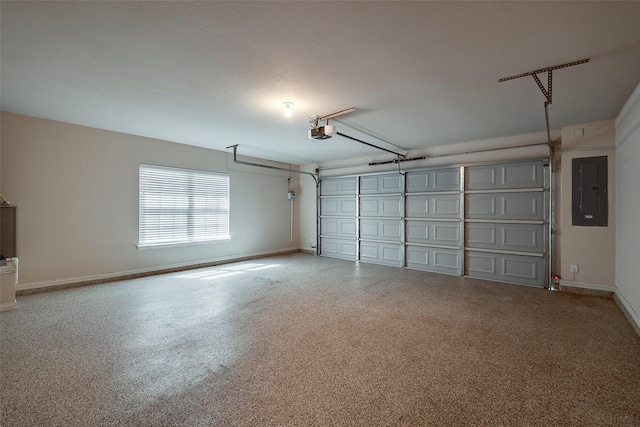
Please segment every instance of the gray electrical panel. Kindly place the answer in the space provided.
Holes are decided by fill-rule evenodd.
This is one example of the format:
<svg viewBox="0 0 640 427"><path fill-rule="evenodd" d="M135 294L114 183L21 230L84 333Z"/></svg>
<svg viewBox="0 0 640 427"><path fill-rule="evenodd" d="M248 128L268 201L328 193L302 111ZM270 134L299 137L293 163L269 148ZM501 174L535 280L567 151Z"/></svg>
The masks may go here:
<svg viewBox="0 0 640 427"><path fill-rule="evenodd" d="M572 159L572 225L577 226L607 226L608 218L608 199L607 156L576 158Z"/></svg>

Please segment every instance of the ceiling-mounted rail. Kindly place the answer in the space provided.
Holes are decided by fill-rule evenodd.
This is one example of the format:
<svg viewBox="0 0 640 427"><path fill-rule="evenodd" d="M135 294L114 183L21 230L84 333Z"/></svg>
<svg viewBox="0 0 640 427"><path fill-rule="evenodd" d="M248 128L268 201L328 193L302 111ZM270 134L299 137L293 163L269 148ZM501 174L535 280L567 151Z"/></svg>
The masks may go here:
<svg viewBox="0 0 640 427"><path fill-rule="evenodd" d="M320 121L325 120L331 119L345 115L355 111L357 109L354 107L350 107L331 113L325 114L320 116L316 116L316 119Z"/></svg>
<svg viewBox="0 0 640 427"><path fill-rule="evenodd" d="M237 159L237 150L239 143L234 145L225 147L228 149L233 147L233 159L234 163L239 164L250 166L259 167L277 170L293 173L302 174L308 175L312 177L318 186L318 179L316 174L309 172L297 170L295 169L285 168L274 166L256 163L238 160Z"/></svg>
<svg viewBox="0 0 640 427"><path fill-rule="evenodd" d="M375 145L361 140L347 135L340 132L336 132L336 134L348 139L355 141L374 148L394 154L399 157L404 157L405 159L406 155Z"/></svg>

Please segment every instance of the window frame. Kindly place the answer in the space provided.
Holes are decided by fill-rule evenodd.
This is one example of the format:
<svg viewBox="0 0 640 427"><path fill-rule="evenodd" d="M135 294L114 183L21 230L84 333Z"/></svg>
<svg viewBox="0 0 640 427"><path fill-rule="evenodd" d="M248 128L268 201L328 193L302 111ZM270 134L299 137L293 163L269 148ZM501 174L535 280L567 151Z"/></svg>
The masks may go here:
<svg viewBox="0 0 640 427"><path fill-rule="evenodd" d="M138 172L138 249L145 249L172 246L203 244L230 240L230 174L208 171L139 163ZM202 233L208 234L203 237Z"/></svg>

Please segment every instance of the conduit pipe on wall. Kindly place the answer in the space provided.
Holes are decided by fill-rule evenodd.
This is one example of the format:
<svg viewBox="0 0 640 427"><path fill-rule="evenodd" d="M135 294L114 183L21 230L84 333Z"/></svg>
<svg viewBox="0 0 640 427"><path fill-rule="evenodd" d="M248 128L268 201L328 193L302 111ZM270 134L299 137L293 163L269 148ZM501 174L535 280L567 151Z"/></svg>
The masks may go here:
<svg viewBox="0 0 640 427"><path fill-rule="evenodd" d="M287 193L290 204L290 243L293 243L294 225L294 207L293 205L294 199L291 195L291 188L290 186L291 182L291 178L290 175L287 179Z"/></svg>
<svg viewBox="0 0 640 427"><path fill-rule="evenodd" d="M545 115L547 135L547 143L549 151L549 175L548 212L548 278L547 276L548 285L547 290L559 290L555 285L554 280L555 272L554 274L553 252L555 243L554 240L554 229L555 225L554 218L553 189L554 183L553 177L554 173L554 148L550 130L548 108L549 103L545 102Z"/></svg>
<svg viewBox="0 0 640 427"><path fill-rule="evenodd" d="M554 237L555 219L555 212L553 200L554 174L555 151L553 146L553 142L549 139L549 176L548 211L548 279L548 290L560 290L555 286L554 279L555 274L554 271L555 266L553 260L555 241Z"/></svg>

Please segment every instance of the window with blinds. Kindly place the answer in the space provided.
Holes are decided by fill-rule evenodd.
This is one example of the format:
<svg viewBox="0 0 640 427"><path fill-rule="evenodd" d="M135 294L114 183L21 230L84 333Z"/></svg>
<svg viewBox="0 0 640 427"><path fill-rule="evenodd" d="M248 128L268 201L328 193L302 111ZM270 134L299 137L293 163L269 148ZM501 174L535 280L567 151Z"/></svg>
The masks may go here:
<svg viewBox="0 0 640 427"><path fill-rule="evenodd" d="M229 176L224 174L140 164L139 172L139 247L202 242L229 238Z"/></svg>

